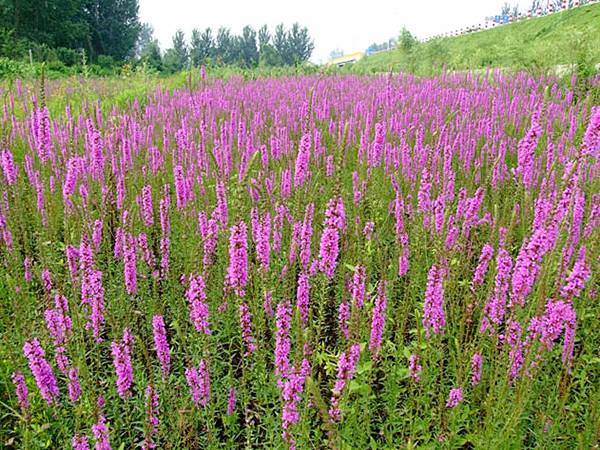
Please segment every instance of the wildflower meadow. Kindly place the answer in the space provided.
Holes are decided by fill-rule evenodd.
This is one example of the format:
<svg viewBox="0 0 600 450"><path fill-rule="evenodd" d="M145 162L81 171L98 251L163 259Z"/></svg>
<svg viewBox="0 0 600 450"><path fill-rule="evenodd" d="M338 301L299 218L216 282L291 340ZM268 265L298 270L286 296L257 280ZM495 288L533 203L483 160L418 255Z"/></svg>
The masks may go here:
<svg viewBox="0 0 600 450"><path fill-rule="evenodd" d="M63 81L3 85L0 124L0 447L27 449L181 449L251 448L294 449L531 448L598 449L600 424L600 108L571 81L523 73L444 73L428 79L405 74L288 76L251 79L220 79L201 69L178 87L157 84L128 98L105 94L103 82L86 80L88 95L79 95Z"/></svg>

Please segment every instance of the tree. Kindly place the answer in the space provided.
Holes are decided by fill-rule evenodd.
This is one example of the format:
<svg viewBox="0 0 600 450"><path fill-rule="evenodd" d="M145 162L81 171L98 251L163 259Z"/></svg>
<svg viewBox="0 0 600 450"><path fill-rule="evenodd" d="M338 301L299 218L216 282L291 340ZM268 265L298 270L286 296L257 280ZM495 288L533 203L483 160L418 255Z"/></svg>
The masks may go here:
<svg viewBox="0 0 600 450"><path fill-rule="evenodd" d="M509 15L511 11L511 7L510 3L506 2L502 5L500 13L501 16L505 16Z"/></svg>
<svg viewBox="0 0 600 450"><path fill-rule="evenodd" d="M141 59L155 41L153 27L147 23L143 23L140 27L140 32L139 32L135 47L135 56L139 59Z"/></svg>
<svg viewBox="0 0 600 450"><path fill-rule="evenodd" d="M154 36L154 32L153 28L150 24L144 23L141 26L136 45L135 53L136 57L139 61L156 70L162 70L162 57L159 42Z"/></svg>
<svg viewBox="0 0 600 450"><path fill-rule="evenodd" d="M83 0L86 21L90 31L87 41L90 54L92 58L102 55L107 55L118 61L124 61L134 56L135 47L140 29L138 14L139 7L138 0Z"/></svg>
<svg viewBox="0 0 600 450"><path fill-rule="evenodd" d="M229 64L233 62L234 52L235 54L233 38L230 31L228 28L220 27L217 33L215 54L217 59L220 63Z"/></svg>
<svg viewBox="0 0 600 450"><path fill-rule="evenodd" d="M192 63L196 67L207 63L209 59L213 57L215 52L215 45L211 28L206 28L202 33L196 29L193 30L190 45L190 56Z"/></svg>
<svg viewBox="0 0 600 450"><path fill-rule="evenodd" d="M278 24L275 29L275 33L273 39L273 44L279 59L282 64L291 64L291 60L289 56L287 34L283 24Z"/></svg>
<svg viewBox="0 0 600 450"><path fill-rule="evenodd" d="M530 6L530 10L535 14L537 10L541 5L541 0L532 0L532 2Z"/></svg>
<svg viewBox="0 0 600 450"><path fill-rule="evenodd" d="M177 30L172 39L173 47L167 50L164 60L166 68L173 72L182 70L187 67L189 57L188 48L185 40L185 36L182 30Z"/></svg>
<svg viewBox="0 0 600 450"><path fill-rule="evenodd" d="M300 28L299 23L294 23L287 35L289 56L291 60L289 64L297 65L308 61L314 49L314 44L310 37L307 27Z"/></svg>
<svg viewBox="0 0 600 450"><path fill-rule="evenodd" d="M268 29L267 25L264 25L259 29L258 34L258 40L259 52L263 52L266 48L266 47L270 45L271 37L271 35Z"/></svg>
<svg viewBox="0 0 600 450"><path fill-rule="evenodd" d="M410 52L415 47L418 42L414 35L405 27L403 27L400 34L398 41L398 45L401 50L406 53Z"/></svg>
<svg viewBox="0 0 600 450"><path fill-rule="evenodd" d="M163 60L159 44L157 40L153 40L146 49L141 59L141 61L150 67L158 71L163 71Z"/></svg>
<svg viewBox="0 0 600 450"><path fill-rule="evenodd" d="M74 51L68 52L63 49L78 51L85 48L92 61L97 61L100 56L109 56L103 60L125 61L136 56L136 45L141 28L138 17L138 0L2 0L0 8L0 27L8 31L15 42L25 42L24 48L56 49L58 55L73 55Z"/></svg>
<svg viewBox="0 0 600 450"><path fill-rule="evenodd" d="M243 29L242 34L240 41L240 51L241 61L245 67L254 67L258 64L259 58L259 52L258 52L256 36L257 36L256 31L249 26L245 26Z"/></svg>

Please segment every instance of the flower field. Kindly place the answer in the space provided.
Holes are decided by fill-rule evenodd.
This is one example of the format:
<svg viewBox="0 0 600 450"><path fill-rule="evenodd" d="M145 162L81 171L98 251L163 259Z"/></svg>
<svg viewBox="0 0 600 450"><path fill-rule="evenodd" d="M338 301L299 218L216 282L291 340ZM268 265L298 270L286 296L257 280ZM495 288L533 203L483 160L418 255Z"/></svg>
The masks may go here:
<svg viewBox="0 0 600 450"><path fill-rule="evenodd" d="M295 77L219 80L201 72L183 88L156 87L128 101L85 100L56 85L46 88L18 83L3 90L0 135L0 448L130 449L273 448L391 449L400 448L598 448L600 425L600 109L564 81L524 74L444 74L429 80L408 75Z"/></svg>

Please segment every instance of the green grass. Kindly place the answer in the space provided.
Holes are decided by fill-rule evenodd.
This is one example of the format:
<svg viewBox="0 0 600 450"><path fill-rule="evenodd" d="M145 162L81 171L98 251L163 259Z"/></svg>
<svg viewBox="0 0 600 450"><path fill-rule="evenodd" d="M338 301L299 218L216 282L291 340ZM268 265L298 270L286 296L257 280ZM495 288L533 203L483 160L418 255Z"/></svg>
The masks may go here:
<svg viewBox="0 0 600 450"><path fill-rule="evenodd" d="M545 68L562 64L585 64L592 65L600 62L600 4L593 4L543 17L526 20L488 30L456 37L435 39L418 45L410 52L395 50L374 55L365 58L353 66L350 70L359 72L404 71L427 74L437 71L445 66L452 70L460 70L493 67L524 69Z"/></svg>

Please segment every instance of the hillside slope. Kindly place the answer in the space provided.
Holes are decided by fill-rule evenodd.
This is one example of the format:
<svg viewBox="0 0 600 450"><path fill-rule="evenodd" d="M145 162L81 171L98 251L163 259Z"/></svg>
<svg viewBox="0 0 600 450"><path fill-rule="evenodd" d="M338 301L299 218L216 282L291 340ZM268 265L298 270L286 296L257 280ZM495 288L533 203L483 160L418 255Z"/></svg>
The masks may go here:
<svg viewBox="0 0 600 450"><path fill-rule="evenodd" d="M419 73L429 73L445 66L452 70L473 69L488 67L532 68L577 63L591 65L600 62L600 2L543 17L526 20L488 30L455 37L435 39L418 45L410 52L395 50L366 57L355 65L351 70L362 72L375 72L391 70L404 70Z"/></svg>

